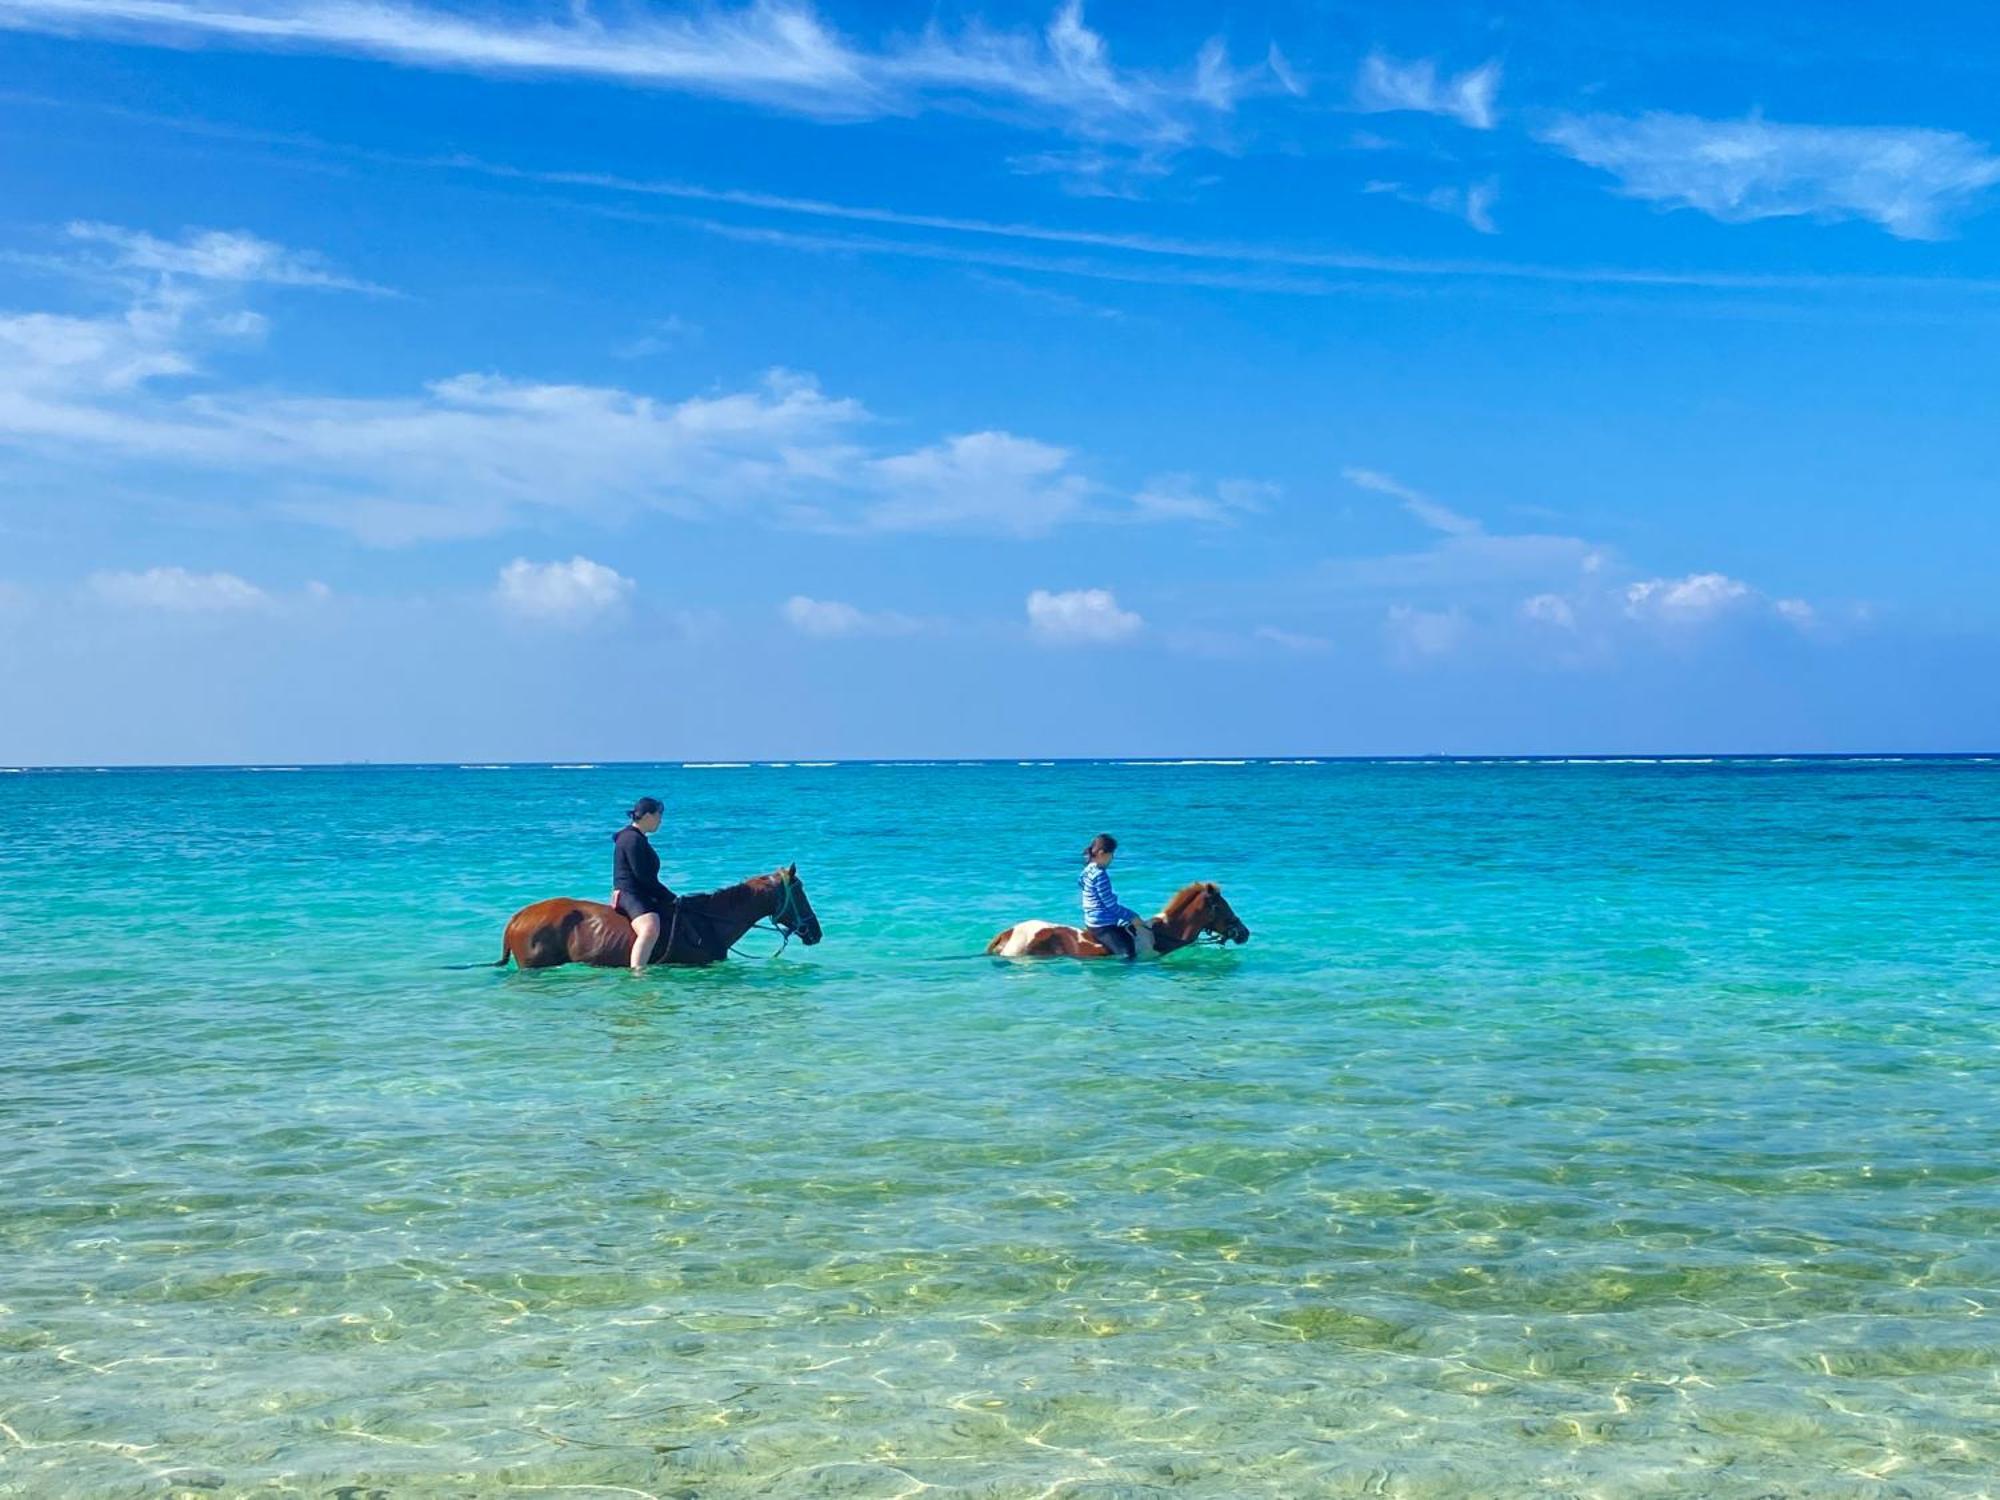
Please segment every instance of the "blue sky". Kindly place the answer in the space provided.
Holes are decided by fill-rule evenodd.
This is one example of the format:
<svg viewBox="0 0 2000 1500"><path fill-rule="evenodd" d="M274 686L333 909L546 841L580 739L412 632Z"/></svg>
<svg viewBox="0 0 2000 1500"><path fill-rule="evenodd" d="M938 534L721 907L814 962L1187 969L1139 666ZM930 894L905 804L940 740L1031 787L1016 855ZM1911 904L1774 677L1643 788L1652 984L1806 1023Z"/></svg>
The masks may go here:
<svg viewBox="0 0 2000 1500"><path fill-rule="evenodd" d="M355 0L0 0L0 761L43 762L1993 748L2000 740L1999 552L2000 74L1980 5L1833 13L1808 5L889 6L394 5Z"/></svg>

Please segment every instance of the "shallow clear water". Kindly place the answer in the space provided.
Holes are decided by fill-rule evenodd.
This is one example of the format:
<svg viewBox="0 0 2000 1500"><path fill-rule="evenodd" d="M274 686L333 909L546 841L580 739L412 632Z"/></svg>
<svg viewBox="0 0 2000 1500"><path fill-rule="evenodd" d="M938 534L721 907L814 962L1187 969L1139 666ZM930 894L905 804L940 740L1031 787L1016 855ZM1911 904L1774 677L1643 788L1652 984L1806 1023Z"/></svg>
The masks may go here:
<svg viewBox="0 0 2000 1500"><path fill-rule="evenodd" d="M1971 1496L1995 1493L2000 1419L2000 763L1959 762L820 767L42 773L0 776L0 1140L0 1495L775 1496ZM616 812L642 791L668 800L667 873L691 890L797 860L828 937L771 961L763 934L718 973L447 971L494 955L506 915L541 895L603 895ZM1119 893L1147 910L1188 879L1217 879L1255 935L1247 950L1189 952L1140 969L968 958L1019 916L1071 917L1075 849L1103 827L1120 832Z"/></svg>

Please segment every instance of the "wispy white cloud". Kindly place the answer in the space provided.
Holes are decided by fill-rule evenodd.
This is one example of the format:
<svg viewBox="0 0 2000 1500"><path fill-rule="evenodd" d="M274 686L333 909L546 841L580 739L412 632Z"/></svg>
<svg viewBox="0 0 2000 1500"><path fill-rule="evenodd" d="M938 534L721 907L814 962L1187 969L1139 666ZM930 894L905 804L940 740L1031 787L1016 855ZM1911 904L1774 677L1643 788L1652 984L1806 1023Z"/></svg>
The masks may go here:
<svg viewBox="0 0 2000 1500"><path fill-rule="evenodd" d="M1017 175L1053 177L1064 190L1073 196L1138 200L1172 173L1171 161L1165 153L1150 151L1136 152L1093 145L1072 148L1015 154L1006 163Z"/></svg>
<svg viewBox="0 0 2000 1500"><path fill-rule="evenodd" d="M221 282L256 283L385 294L386 289L339 274L316 255L295 251L243 231L189 230L178 240L164 239L147 232L103 223L76 221L66 226L66 234L77 242L106 247L111 253L113 266L120 270Z"/></svg>
<svg viewBox="0 0 2000 1500"><path fill-rule="evenodd" d="M866 254L968 263L1055 275L1125 282L1204 286L1312 296L1351 294L1359 283L1303 273L1346 273L1394 279L1499 281L1557 285L1736 291L1900 290L1989 294L2000 290L2000 279L1673 270L1468 259L1425 259L1237 241L1195 239L927 213L589 171L538 171L454 156L397 162L509 181L569 187L622 196L708 204L732 210L929 232L933 238L809 234L720 220L693 220L705 229L749 242L840 254ZM961 237L1076 250L1073 256L1040 255L963 243Z"/></svg>
<svg viewBox="0 0 2000 1500"><path fill-rule="evenodd" d="M1491 211L1498 197L1498 184L1491 180L1460 186L1446 184L1423 190L1411 188L1398 181L1376 180L1364 184L1364 193L1386 195L1400 201L1463 220L1469 227L1482 234L1497 234L1498 228Z"/></svg>
<svg viewBox="0 0 2000 1500"><path fill-rule="evenodd" d="M1416 591L1474 593L1517 590L1522 584L1566 583L1594 566L1602 551L1584 538L1557 534L1491 532L1480 522L1379 471L1350 467L1342 475L1355 486L1393 498L1415 520L1438 537L1424 549L1372 556L1333 559L1320 567L1321 580L1351 592L1410 594Z"/></svg>
<svg viewBox="0 0 2000 1500"><path fill-rule="evenodd" d="M1274 645L1289 652L1315 654L1331 651L1335 644L1330 638L1316 634L1304 633L1267 625L1258 627L1253 632L1254 639Z"/></svg>
<svg viewBox="0 0 2000 1500"><path fill-rule="evenodd" d="M1384 473L1359 467L1346 467L1342 472L1345 479L1359 487L1396 498L1411 515L1426 527L1451 537L1468 538L1484 536L1485 530L1478 520L1454 511Z"/></svg>
<svg viewBox="0 0 2000 1500"><path fill-rule="evenodd" d="M893 636L915 634L924 628L923 622L911 616L891 611L870 611L842 601L816 599L805 595L793 595L780 608L781 617L802 634L820 638L841 638L871 636Z"/></svg>
<svg viewBox="0 0 2000 1500"><path fill-rule="evenodd" d="M1228 478L1207 486L1196 476L1178 473L1153 476L1132 498L1132 516L1134 520L1168 522L1195 522L1228 526L1264 510L1280 496L1280 486L1267 482Z"/></svg>
<svg viewBox="0 0 2000 1500"><path fill-rule="evenodd" d="M178 566L162 566L140 571L111 571L95 573L85 582L88 593L98 601L114 606L186 614L214 614L266 609L275 602L267 591L230 572L197 573Z"/></svg>
<svg viewBox="0 0 2000 1500"><path fill-rule="evenodd" d="M1026 599L1026 611L1031 633L1040 642L1055 645L1107 644L1129 639L1144 627L1140 614L1120 608L1112 591L1095 588L1056 592L1036 589Z"/></svg>
<svg viewBox="0 0 2000 1500"><path fill-rule="evenodd" d="M965 273L968 279L980 285L1005 292L1011 296L1063 313L1106 321L1121 321L1125 315L1118 309L1091 302L1064 292L1014 278L974 269Z"/></svg>
<svg viewBox="0 0 2000 1500"><path fill-rule="evenodd" d="M1785 216L1870 220L1898 237L1923 239L1941 236L2000 179L2000 159L1987 146L1956 132L1904 127L1786 125L1761 119L1717 120L1667 113L1636 116L1594 115L1564 117L1542 131L1541 139L1576 159L1614 174L1626 194L1673 207L1690 207L1731 223Z"/></svg>
<svg viewBox="0 0 2000 1500"><path fill-rule="evenodd" d="M567 560L536 563L520 557L500 569L494 588L494 599L504 611L525 620L568 626L580 626L622 610L635 592L633 581L609 567L579 555Z"/></svg>
<svg viewBox="0 0 2000 1500"><path fill-rule="evenodd" d="M699 325L674 314L650 322L636 335L615 347L612 352L618 359L644 359L677 349L699 338L703 331Z"/></svg>
<svg viewBox="0 0 2000 1500"><path fill-rule="evenodd" d="M1354 85L1354 106L1366 112L1413 111L1447 116L1470 128L1486 130L1494 127L1497 118L1495 106L1502 72L1499 60L1491 60L1457 75L1443 74L1433 59L1400 62L1378 51L1365 58Z"/></svg>
<svg viewBox="0 0 2000 1500"><path fill-rule="evenodd" d="M1310 92L1307 83L1293 67L1290 61L1274 40L1267 48L1266 65L1274 79L1285 92L1295 97L1304 97Z"/></svg>
<svg viewBox="0 0 2000 1500"><path fill-rule="evenodd" d="M0 0L0 28L96 35L173 45L192 43L353 55L442 70L579 77L733 99L792 114L839 119L869 119L947 107L1013 115L1021 124L1158 149L1191 143L1207 118L1225 115L1248 93L1289 89L1281 56L1238 70L1218 42L1210 42L1178 73L1153 73L1118 67L1104 38L1086 23L1079 0L1063 0L1039 34L975 24L952 33L934 22L917 36L870 45L844 35L805 0L764 0L694 7L681 13L595 14L578 6L567 18L525 18L500 8L445 8L386 0Z"/></svg>

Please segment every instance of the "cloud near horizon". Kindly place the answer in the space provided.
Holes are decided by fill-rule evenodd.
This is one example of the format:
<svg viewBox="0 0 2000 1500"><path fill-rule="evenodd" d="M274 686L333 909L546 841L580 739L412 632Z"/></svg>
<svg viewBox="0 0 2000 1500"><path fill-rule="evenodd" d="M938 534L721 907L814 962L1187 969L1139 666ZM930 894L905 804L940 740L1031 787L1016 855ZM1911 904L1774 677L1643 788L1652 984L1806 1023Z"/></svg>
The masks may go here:
<svg viewBox="0 0 2000 1500"><path fill-rule="evenodd" d="M1506 640L1523 649L1554 645L1563 661L1606 660L1620 639L1691 637L1697 628L1733 617L1777 619L1803 633L1818 632L1821 613L1803 598L1772 599L1751 584L1714 570L1677 577L1639 576L1610 549L1577 536L1490 533L1484 524L1379 471L1350 466L1343 476L1358 487L1391 498L1438 539L1429 550L1343 560L1320 571L1348 592L1392 594L1383 622L1392 657L1406 665L1451 655L1481 639L1491 644ZM1539 590L1522 598L1518 591L1524 583Z"/></svg>

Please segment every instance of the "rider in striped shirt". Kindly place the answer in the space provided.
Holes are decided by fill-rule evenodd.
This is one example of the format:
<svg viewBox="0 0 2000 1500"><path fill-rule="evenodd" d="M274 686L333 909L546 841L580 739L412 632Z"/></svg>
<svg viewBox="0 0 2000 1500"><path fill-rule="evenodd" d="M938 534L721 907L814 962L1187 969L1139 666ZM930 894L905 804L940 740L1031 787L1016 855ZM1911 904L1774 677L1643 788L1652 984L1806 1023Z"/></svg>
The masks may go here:
<svg viewBox="0 0 2000 1500"><path fill-rule="evenodd" d="M1129 960L1136 958L1135 928L1140 919L1137 913L1119 903L1112 888L1108 869L1117 848L1117 840L1109 834L1101 834L1094 838L1085 853L1085 864L1079 878L1087 936L1111 952Z"/></svg>

